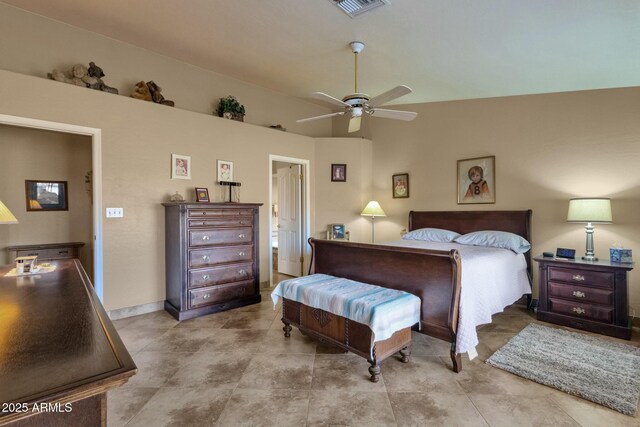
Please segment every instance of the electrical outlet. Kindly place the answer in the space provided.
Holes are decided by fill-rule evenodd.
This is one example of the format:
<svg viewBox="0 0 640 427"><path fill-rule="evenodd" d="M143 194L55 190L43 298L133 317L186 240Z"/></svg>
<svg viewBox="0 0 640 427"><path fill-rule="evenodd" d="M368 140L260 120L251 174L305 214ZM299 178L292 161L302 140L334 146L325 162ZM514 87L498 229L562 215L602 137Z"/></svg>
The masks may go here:
<svg viewBox="0 0 640 427"><path fill-rule="evenodd" d="M123 208L106 208L106 217L109 218L122 218L124 215Z"/></svg>

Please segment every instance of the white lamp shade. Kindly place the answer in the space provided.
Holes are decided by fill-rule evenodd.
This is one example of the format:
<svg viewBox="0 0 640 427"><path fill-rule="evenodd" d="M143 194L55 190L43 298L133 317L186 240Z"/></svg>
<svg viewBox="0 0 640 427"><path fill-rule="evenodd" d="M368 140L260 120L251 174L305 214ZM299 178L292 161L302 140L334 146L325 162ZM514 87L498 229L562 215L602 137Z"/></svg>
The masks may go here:
<svg viewBox="0 0 640 427"><path fill-rule="evenodd" d="M4 204L1 200L0 202L0 224L16 224L19 222L16 218L11 212Z"/></svg>
<svg viewBox="0 0 640 427"><path fill-rule="evenodd" d="M612 223L612 215L610 199L604 198L578 198L570 200L567 218L567 222L594 223Z"/></svg>
<svg viewBox="0 0 640 427"><path fill-rule="evenodd" d="M370 201L361 213L362 216L381 217L386 215L385 213L377 201Z"/></svg>

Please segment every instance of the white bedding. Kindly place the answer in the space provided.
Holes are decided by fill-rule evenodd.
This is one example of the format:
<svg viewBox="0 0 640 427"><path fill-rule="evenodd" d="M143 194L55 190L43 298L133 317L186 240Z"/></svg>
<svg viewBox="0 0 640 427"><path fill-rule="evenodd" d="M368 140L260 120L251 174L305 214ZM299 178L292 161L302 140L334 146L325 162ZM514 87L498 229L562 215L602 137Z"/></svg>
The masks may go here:
<svg viewBox="0 0 640 427"><path fill-rule="evenodd" d="M491 316L496 313L502 312L505 307L512 304L524 295L531 293L531 289L528 278L526 261L523 254L518 254L506 249L463 245L455 243L443 243L407 240L384 243L386 245L441 250L447 250L456 249L460 253L462 269L461 280L461 294L459 310L459 318L456 345L458 353L468 353L469 358L473 360L477 355L476 347L478 343L476 327L483 324L491 323Z"/></svg>

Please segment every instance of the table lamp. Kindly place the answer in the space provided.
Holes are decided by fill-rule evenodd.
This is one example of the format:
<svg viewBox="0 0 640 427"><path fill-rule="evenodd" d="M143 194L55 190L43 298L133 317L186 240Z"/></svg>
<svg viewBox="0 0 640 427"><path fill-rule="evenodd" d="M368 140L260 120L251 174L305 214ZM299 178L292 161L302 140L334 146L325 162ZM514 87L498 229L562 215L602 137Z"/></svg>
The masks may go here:
<svg viewBox="0 0 640 427"><path fill-rule="evenodd" d="M594 252L593 236L594 230L592 223L608 224L612 223L612 215L610 199L606 198L576 198L570 200L567 218L567 222L588 223L585 227L586 233L586 255L581 259L589 261L597 261Z"/></svg>
<svg viewBox="0 0 640 427"><path fill-rule="evenodd" d="M0 202L0 224L16 224L19 222L16 218L11 212L4 204L1 200Z"/></svg>
<svg viewBox="0 0 640 427"><path fill-rule="evenodd" d="M372 221L372 244L374 241L374 221L375 217L382 217L387 216L377 201L370 201L361 213L362 216L370 216Z"/></svg>

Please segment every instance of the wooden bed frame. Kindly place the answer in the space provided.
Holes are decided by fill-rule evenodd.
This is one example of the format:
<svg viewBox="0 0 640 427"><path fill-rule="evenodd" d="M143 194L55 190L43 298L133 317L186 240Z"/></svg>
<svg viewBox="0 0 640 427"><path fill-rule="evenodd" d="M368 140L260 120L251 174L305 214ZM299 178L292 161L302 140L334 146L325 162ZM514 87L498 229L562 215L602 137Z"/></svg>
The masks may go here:
<svg viewBox="0 0 640 427"><path fill-rule="evenodd" d="M460 354L456 350L456 339L461 282L461 260L457 250L443 251L347 242L334 240L321 240L311 238L309 242L312 248L312 261L309 273L322 273L409 292L419 297L422 301L420 332L452 343L450 353L454 372L460 372L462 367ZM411 211L409 215L409 231L429 227L451 230L462 234L482 230L507 231L521 236L531 243L531 210L521 211ZM531 254L529 250L525 255L529 277L531 277Z"/></svg>

